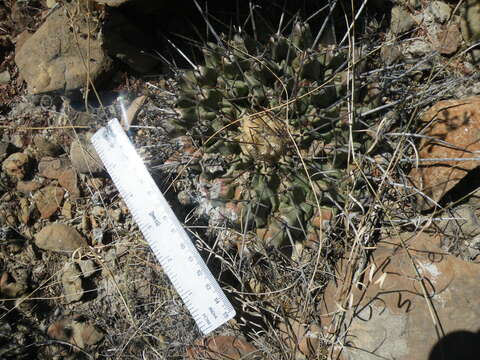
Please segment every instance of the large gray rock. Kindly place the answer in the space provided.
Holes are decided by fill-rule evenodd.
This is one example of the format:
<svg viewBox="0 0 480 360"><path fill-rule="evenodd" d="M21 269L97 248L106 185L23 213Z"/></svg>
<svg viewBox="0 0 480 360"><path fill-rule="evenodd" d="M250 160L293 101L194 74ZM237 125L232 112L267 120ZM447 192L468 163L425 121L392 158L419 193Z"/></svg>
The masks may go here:
<svg viewBox="0 0 480 360"><path fill-rule="evenodd" d="M386 237L378 244L370 262L363 273L362 286L351 285L351 273L348 260L340 262L335 279L326 288L321 306L323 335L336 344L340 343L349 344L342 349L336 348L338 354L341 350L340 359L356 360L391 359L403 360L432 359L432 350L444 335L461 330L475 332L479 329L480 308L477 301L480 296L480 284L478 280L480 265L463 261L454 256L447 254L439 247L440 237L424 233L408 234L398 236ZM408 248L408 252L400 243L400 236Z"/></svg>
<svg viewBox="0 0 480 360"><path fill-rule="evenodd" d="M99 80L111 70L112 62L103 49L103 41L100 31L88 37L83 35L89 32L87 23L79 16L73 19L69 19L64 8L60 7L52 12L36 32L30 37L25 42L18 50L15 56L15 61L19 69L21 77L27 82L29 93L35 94L59 90L64 91L74 90L82 87L86 84L87 74L94 83ZM72 22L73 21L74 31L72 31Z"/></svg>

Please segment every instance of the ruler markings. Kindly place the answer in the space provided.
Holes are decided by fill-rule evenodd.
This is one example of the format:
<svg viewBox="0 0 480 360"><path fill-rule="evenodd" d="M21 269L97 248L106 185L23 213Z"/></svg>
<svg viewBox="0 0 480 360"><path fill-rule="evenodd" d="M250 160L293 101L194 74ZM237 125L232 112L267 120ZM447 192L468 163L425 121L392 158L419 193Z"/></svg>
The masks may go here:
<svg viewBox="0 0 480 360"><path fill-rule="evenodd" d="M106 127L101 129L91 138L94 146L123 198L133 217L149 244L152 250L203 333L208 333L235 316L235 311L188 236L160 191L118 122L115 118ZM218 316L222 312L224 317Z"/></svg>

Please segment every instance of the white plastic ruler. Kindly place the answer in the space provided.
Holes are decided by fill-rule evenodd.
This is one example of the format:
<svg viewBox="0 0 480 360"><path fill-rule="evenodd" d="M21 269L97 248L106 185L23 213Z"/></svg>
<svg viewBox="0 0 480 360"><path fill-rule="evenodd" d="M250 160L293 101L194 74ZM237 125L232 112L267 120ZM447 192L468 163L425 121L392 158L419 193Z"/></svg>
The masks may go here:
<svg viewBox="0 0 480 360"><path fill-rule="evenodd" d="M91 140L102 161L147 241L154 253L202 332L207 334L235 316L235 311L193 244L151 176L117 119L112 119L107 125L96 132Z"/></svg>

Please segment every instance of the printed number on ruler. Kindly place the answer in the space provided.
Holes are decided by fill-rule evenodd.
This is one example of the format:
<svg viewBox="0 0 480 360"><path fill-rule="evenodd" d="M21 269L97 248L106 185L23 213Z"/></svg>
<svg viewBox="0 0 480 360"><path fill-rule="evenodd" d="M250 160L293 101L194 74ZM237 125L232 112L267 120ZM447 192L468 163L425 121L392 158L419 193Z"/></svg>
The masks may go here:
<svg viewBox="0 0 480 360"><path fill-rule="evenodd" d="M205 335L235 316L235 311L201 257L181 224L158 188L117 119L112 119L107 125L96 132L91 140L102 161L147 241L171 281L201 330Z"/></svg>

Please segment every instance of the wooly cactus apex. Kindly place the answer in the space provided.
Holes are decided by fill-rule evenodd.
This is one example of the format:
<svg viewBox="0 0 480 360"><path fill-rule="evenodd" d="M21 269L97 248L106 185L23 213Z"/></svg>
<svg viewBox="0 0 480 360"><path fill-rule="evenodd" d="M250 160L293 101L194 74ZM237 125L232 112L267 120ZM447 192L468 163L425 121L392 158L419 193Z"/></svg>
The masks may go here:
<svg viewBox="0 0 480 360"><path fill-rule="evenodd" d="M201 171L199 183L206 201L232 226L256 230L257 239L267 245L279 247L288 240L313 242L317 241L321 228L325 229L330 220L344 203L347 189L352 190L345 172L348 160L349 145L360 151L368 146L368 136L363 132L349 129L346 97L348 80L346 51L332 46L317 46L314 50L312 33L306 23L296 22L289 36L274 34L267 43L260 43L240 32L220 44L207 43L203 50L204 64L184 73L178 84L180 94L176 103L176 109L180 116L172 120L169 127L171 134L190 136L201 147L204 158L220 157L223 165L219 171Z"/></svg>

